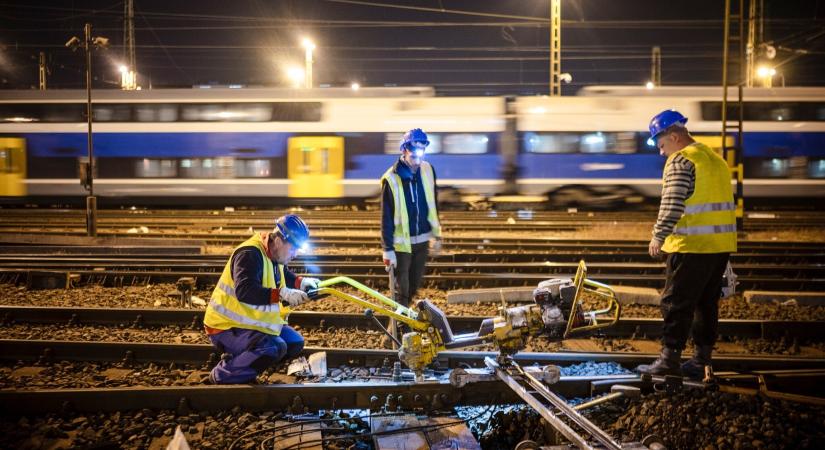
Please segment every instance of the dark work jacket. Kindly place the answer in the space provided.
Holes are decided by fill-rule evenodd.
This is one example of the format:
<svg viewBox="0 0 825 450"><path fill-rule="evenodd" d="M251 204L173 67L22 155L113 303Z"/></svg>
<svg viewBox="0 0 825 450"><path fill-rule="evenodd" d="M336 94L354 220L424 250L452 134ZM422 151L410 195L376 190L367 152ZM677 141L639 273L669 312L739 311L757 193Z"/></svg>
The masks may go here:
<svg viewBox="0 0 825 450"><path fill-rule="evenodd" d="M413 173L409 166L399 158L394 165L394 172L401 178L409 221L410 237L430 233L432 228L428 220L429 207L437 208L437 189L434 189L435 201L436 205L428 205L426 199L425 192L420 173L420 169ZM395 208L393 194L386 180L382 184L382 225L381 233L383 249L387 251L394 251L393 238L395 229L394 220ZM437 180L435 171L433 167L433 183Z"/></svg>
<svg viewBox="0 0 825 450"><path fill-rule="evenodd" d="M263 287L263 256L258 248L249 246L238 249L232 257L232 275L235 286L236 295L239 301L252 305L269 305L273 298L273 289ZM285 286L300 289L300 278L284 266ZM273 263L276 286L280 283L277 263Z"/></svg>

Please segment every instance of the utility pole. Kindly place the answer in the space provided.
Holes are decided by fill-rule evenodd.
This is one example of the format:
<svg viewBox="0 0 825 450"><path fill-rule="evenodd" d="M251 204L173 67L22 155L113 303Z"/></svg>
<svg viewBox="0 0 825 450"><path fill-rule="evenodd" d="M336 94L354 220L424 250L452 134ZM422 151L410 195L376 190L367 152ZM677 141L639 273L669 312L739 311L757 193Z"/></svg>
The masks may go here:
<svg viewBox="0 0 825 450"><path fill-rule="evenodd" d="M136 69L135 43L134 30L134 9L133 0L126 0L124 3L123 35L125 68L122 72L121 88L125 90L133 90L137 89Z"/></svg>
<svg viewBox="0 0 825 450"><path fill-rule="evenodd" d="M561 92L560 87L561 75L560 64L561 66L560 50L561 46L560 41L561 25L560 0L550 0L550 14L549 21L550 43L549 70L549 92L550 96L560 96Z"/></svg>
<svg viewBox="0 0 825 450"><path fill-rule="evenodd" d="M756 74L756 70L757 34L757 18L760 14L757 10L757 0L749 0L748 23L748 31L746 49L746 87L754 87L754 79Z"/></svg>
<svg viewBox="0 0 825 450"><path fill-rule="evenodd" d="M313 41L308 38L304 38L302 41L302 45L305 50L305 57L304 80L304 87L307 89L311 89L313 86L313 51L315 50L316 46Z"/></svg>
<svg viewBox="0 0 825 450"><path fill-rule="evenodd" d="M748 77L746 55L746 47L744 39L744 0L725 0L722 75L721 132L723 157L731 168L732 174L736 176L736 190L735 194L737 230L743 230L744 212L744 189L743 185L744 177L743 166L744 144L743 133L744 111L743 87ZM736 87L737 96L736 100L728 100L730 87ZM736 56L732 59L730 55L732 46ZM734 68L738 71L738 75L733 72Z"/></svg>
<svg viewBox="0 0 825 450"><path fill-rule="evenodd" d="M39 90L47 90L47 79L46 77L47 73L46 60L45 53L41 51L39 54Z"/></svg>
<svg viewBox="0 0 825 450"><path fill-rule="evenodd" d="M661 86L661 50L659 46L652 47L651 64L651 76L650 80L655 87Z"/></svg>
<svg viewBox="0 0 825 450"><path fill-rule="evenodd" d="M97 204L93 186L94 168L93 143L92 125L93 115L91 95L92 83L92 76L91 55L92 47L105 49L108 45L108 39L104 37L92 37L91 24L87 22L84 27L84 38L82 42L78 37L73 37L64 45L74 51L81 47L85 52L85 76L87 96L86 114L87 118L87 139L88 163L80 166L80 174L81 182L88 190L88 196L86 197L87 213L86 217L87 235L91 237L96 236L96 214Z"/></svg>

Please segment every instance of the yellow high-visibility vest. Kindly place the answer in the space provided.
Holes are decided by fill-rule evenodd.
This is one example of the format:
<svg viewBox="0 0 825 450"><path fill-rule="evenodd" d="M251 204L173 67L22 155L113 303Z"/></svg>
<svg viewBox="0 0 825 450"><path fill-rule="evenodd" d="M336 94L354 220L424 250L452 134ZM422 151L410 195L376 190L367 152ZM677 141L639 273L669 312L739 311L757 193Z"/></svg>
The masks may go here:
<svg viewBox="0 0 825 450"><path fill-rule="evenodd" d="M409 218L406 203L405 195L401 178L394 171L394 165L385 172L381 179L382 185L385 179L393 195L394 203L394 228L393 245L396 252L412 253L412 247L409 226ZM423 160L419 168L428 208L428 220L432 229L431 233L435 237L441 237L441 229L437 213L437 206L435 202L435 186L432 166Z"/></svg>
<svg viewBox="0 0 825 450"><path fill-rule="evenodd" d="M289 312L289 308L283 307L278 303L266 305L252 305L241 302L236 297L234 281L232 277L232 258L230 257L213 292L204 317L204 323L207 327L223 330L234 328L252 329L273 335L279 335L283 326L287 323L286 318ZM263 287L272 289L286 286L283 265L277 263L280 283L276 286L274 275L274 265L266 253L262 234L257 233L249 239L238 246L232 253L244 247L255 247L260 251L263 258L263 274L262 283Z"/></svg>
<svg viewBox="0 0 825 450"><path fill-rule="evenodd" d="M684 214L677 223L672 234L666 238L662 250L669 253L720 253L735 252L737 248L735 206L731 185L731 174L725 161L709 147L696 142L669 156L665 168L677 154L691 161L695 167L695 187L692 195L686 199Z"/></svg>

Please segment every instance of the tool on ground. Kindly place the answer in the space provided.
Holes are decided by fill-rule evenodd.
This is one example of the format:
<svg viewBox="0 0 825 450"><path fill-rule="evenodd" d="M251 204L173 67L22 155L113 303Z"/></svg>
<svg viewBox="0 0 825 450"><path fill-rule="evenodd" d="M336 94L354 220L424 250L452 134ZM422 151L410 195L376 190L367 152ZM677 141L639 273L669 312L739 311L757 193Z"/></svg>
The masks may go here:
<svg viewBox="0 0 825 450"><path fill-rule="evenodd" d="M418 301L413 309L400 304L378 292L348 277L337 277L322 281L318 289L310 292L312 298L329 295L353 302L405 325L410 330L403 334L398 352L400 360L416 374L416 380L423 380L423 370L435 360L439 352L486 343L493 343L500 352L497 361L502 362L512 361L512 355L524 348L529 337L543 335L558 341L614 325L619 319L620 307L615 294L609 286L587 279L587 267L582 260L573 279L551 279L541 282L534 291L534 304L501 308L499 316L485 319L476 333L454 335L444 313L428 300ZM583 296L586 292L608 303L604 310L584 311ZM344 283L367 295L372 300L365 300L330 287Z"/></svg>

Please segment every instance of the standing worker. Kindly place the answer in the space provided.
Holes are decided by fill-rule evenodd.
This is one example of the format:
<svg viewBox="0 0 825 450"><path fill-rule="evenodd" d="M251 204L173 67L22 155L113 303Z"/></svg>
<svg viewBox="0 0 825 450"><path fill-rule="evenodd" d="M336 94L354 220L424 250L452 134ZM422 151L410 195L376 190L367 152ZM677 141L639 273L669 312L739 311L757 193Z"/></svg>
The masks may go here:
<svg viewBox="0 0 825 450"><path fill-rule="evenodd" d="M237 247L233 252L213 292L204 317L205 330L211 342L224 356L210 374L210 381L215 384L250 383L268 367L284 359L291 359L299 355L304 345L304 338L286 323L289 310L307 301L307 292L318 287L319 279L297 276L285 267L307 243L309 238L309 228L299 216L290 214L279 218L272 233L257 233Z"/></svg>
<svg viewBox="0 0 825 450"><path fill-rule="evenodd" d="M396 282L395 290L397 302L405 306L409 306L422 281L429 252L429 242L433 239L433 253L441 252L441 229L438 217L435 171L429 163L423 160L425 151L430 142L425 132L418 127L405 133L400 144L401 157L382 175L382 239L384 264L394 273Z"/></svg>
<svg viewBox="0 0 825 450"><path fill-rule="evenodd" d="M731 186L731 174L725 161L709 147L694 140L685 126L688 119L675 110L666 110L653 117L649 125L650 134L661 155L667 157L663 173L663 188L658 217L649 246L649 254L654 258L660 258L663 253L667 255L666 284L661 296L661 306L664 322L661 354L652 364L639 366L636 371L656 375L684 375L694 378L702 378L705 366L711 365L711 355L717 335L718 309L724 274L730 253L735 252L737 247L735 207ZM681 354L685 346L690 330L695 347L693 358L681 365Z"/></svg>

